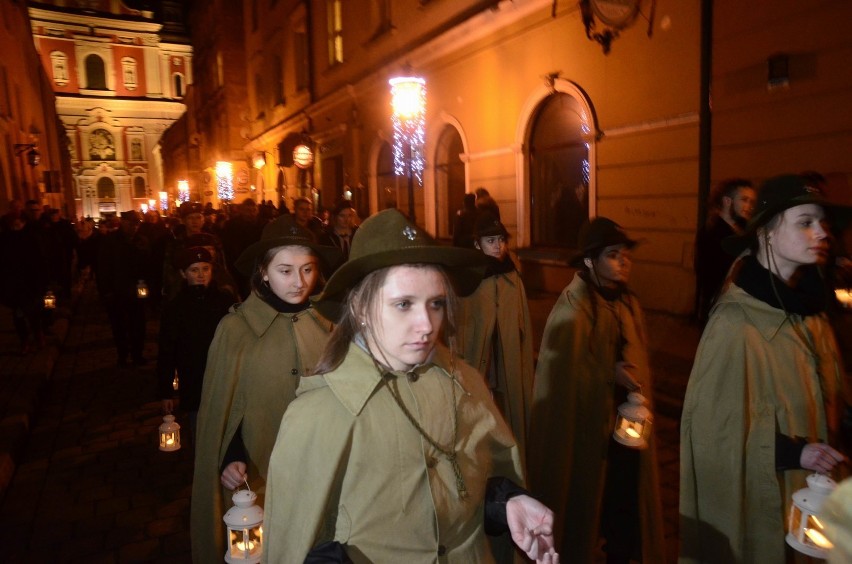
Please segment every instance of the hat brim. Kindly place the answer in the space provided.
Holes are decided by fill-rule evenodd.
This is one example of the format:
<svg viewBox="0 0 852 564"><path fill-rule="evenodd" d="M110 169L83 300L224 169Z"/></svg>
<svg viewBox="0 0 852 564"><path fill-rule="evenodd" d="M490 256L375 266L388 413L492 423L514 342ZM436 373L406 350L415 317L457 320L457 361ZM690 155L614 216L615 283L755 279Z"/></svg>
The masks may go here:
<svg viewBox="0 0 852 564"><path fill-rule="evenodd" d="M771 221L776 215L796 206L808 204L815 204L820 206L830 218L833 229L842 229L849 225L852 215L852 207L848 206L828 203L821 197L809 193L789 200L780 205L765 209L751 219L747 225L745 231L738 235L732 235L723 239L721 243L723 250L730 255L739 256L755 242L757 235L757 230Z"/></svg>
<svg viewBox="0 0 852 564"><path fill-rule="evenodd" d="M627 238L625 240L608 243L604 245L598 245L589 247L579 252L571 257L568 262L569 266L579 269L583 267L584 263L584 259L589 257L589 255L596 251L599 251L607 247L615 245L623 245L629 249L635 248L641 241Z"/></svg>
<svg viewBox="0 0 852 564"><path fill-rule="evenodd" d="M432 246L398 249L372 254L345 262L331 277L321 294L312 298L314 307L327 319L336 322L342 317L349 290L355 286L369 273L384 268L409 264L433 264L444 268L457 295L466 296L474 292L482 280L485 272L487 262L484 254L476 250L454 247Z"/></svg>
<svg viewBox="0 0 852 564"><path fill-rule="evenodd" d="M327 246L308 241L303 238L280 237L259 240L246 248L235 263L237 269L246 276L252 276L257 268L257 261L268 251L273 248L287 246L298 246L310 248L318 256L322 263L322 270L327 275L338 265L342 258L341 252L335 247Z"/></svg>

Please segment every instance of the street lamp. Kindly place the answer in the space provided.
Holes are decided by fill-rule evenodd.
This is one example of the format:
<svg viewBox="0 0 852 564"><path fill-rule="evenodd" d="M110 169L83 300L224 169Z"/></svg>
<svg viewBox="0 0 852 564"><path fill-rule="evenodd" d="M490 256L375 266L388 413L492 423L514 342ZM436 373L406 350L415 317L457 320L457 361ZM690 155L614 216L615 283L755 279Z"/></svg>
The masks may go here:
<svg viewBox="0 0 852 564"><path fill-rule="evenodd" d="M409 220L415 224L414 185L415 178L422 187L422 177L424 166L423 149L425 141L425 120L426 98L425 79L412 76L390 78L391 93L392 119L394 134L394 169L397 176L407 175L408 180Z"/></svg>

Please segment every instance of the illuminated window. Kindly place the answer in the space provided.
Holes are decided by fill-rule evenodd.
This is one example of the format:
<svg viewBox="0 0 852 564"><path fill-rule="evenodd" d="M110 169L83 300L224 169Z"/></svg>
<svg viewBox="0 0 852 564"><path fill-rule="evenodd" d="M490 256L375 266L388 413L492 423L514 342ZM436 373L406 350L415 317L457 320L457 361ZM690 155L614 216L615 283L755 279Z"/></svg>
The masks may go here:
<svg viewBox="0 0 852 564"><path fill-rule="evenodd" d="M328 26L329 48L329 64L332 66L343 62L343 29L342 6L342 0L328 0Z"/></svg>
<svg viewBox="0 0 852 564"><path fill-rule="evenodd" d="M125 57L121 59L123 80L125 88L129 90L134 90L137 86L137 65L136 60L130 57Z"/></svg>
<svg viewBox="0 0 852 564"><path fill-rule="evenodd" d="M63 86L67 84L69 80L67 55L60 51L53 51L50 55L53 73L53 78L56 85Z"/></svg>

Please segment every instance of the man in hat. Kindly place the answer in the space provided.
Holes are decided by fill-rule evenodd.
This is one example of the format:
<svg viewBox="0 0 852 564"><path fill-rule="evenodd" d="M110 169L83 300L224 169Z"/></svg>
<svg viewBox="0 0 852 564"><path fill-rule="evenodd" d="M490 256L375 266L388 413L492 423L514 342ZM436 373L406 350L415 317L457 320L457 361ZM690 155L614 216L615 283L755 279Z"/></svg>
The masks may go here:
<svg viewBox="0 0 852 564"><path fill-rule="evenodd" d="M337 203L331 211L330 224L325 230L323 235L319 239L322 244L333 246L339 249L342 255L344 263L348 259L351 243L357 229L355 223L357 219L357 211L352 207L351 201L343 199Z"/></svg>
<svg viewBox="0 0 852 564"><path fill-rule="evenodd" d="M173 382L176 375L179 380L180 409L188 415L190 428L194 437L197 412L199 407L204 373L207 362L208 349L220 320L225 316L234 301L232 296L213 285L214 273L213 257L203 246L180 249L175 259L175 265L184 282L182 288L174 298L166 303L161 320L157 363L158 395L162 399L164 413L171 413L175 409Z"/></svg>
<svg viewBox="0 0 852 564"><path fill-rule="evenodd" d="M121 212L119 229L104 236L98 253L96 281L99 293L105 305L118 355L118 365L122 367L127 365L128 355L132 357L133 365L140 366L146 363L143 353L145 333L145 316L146 298L137 295L137 286L141 283L145 283L145 267L149 254L149 246L137 233L141 220L139 215L135 210Z"/></svg>
<svg viewBox="0 0 852 564"><path fill-rule="evenodd" d="M178 209L182 224L175 229L175 236L166 247L162 264L163 294L166 300L173 299L181 289L183 280L179 270L176 266L175 259L182 250L192 246L206 246L213 257L215 262L224 268L224 253L222 244L218 237L204 232L205 219L203 206L199 203L191 202L184 202ZM221 287L223 273L219 272L217 277L216 284ZM204 242L197 240L190 243L192 239L204 238Z"/></svg>

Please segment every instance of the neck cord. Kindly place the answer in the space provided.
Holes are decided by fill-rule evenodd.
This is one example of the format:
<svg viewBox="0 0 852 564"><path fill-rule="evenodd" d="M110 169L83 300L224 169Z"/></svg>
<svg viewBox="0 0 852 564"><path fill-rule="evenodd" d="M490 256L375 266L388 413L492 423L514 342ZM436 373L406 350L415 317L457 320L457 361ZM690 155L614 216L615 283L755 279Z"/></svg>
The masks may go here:
<svg viewBox="0 0 852 564"><path fill-rule="evenodd" d="M450 448L441 445L425 432L414 416L404 404L397 388L398 379L392 372L384 371L371 354L375 365L387 383L391 395L406 417L418 432L428 443L445 457L451 464L455 479L459 498L463 500L468 497L468 493L458 460L458 456L455 448L458 432L458 419L455 387L456 383L454 372L451 373L451 387L453 410L453 436Z"/></svg>

